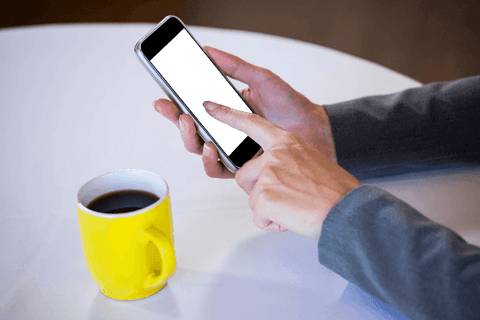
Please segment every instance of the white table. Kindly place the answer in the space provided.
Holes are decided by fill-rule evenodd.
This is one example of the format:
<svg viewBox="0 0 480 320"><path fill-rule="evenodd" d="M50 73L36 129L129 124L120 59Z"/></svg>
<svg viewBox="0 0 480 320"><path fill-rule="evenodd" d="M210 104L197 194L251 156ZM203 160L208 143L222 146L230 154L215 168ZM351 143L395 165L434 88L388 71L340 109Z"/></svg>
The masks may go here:
<svg viewBox="0 0 480 320"><path fill-rule="evenodd" d="M152 100L165 96L137 60L133 52L134 44L154 25L148 24L94 24L32 27L0 30L0 205L0 319L401 319L398 313L318 263L317 243L288 232L280 234L265 232L254 227L246 196L233 180L211 180L204 174L200 158L185 151L176 127L153 111ZM127 302L113 300L103 295L87 270L82 251L75 207L76 192L83 183L100 174L125 168L137 168L155 172L163 176L170 185L173 208L177 270L174 276L160 292L148 298ZM372 94L389 93L420 84L411 79L369 62L319 46L293 40L248 32L190 27L199 42L233 53L250 62L271 69L314 102L325 104ZM480 244L480 216L475 217L475 203L480 195L480 171L474 168L405 175L371 181L412 204L429 217L452 228L476 245Z"/></svg>

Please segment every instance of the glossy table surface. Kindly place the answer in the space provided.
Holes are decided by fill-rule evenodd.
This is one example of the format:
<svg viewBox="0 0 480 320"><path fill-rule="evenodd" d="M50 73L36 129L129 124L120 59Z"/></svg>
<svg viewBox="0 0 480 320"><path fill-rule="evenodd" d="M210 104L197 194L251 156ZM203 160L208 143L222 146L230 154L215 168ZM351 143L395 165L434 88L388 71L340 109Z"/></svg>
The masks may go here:
<svg viewBox="0 0 480 320"><path fill-rule="evenodd" d="M0 319L404 319L399 313L318 263L317 243L290 232L279 234L258 230L253 223L247 195L231 180L216 180L205 176L200 158L185 151L177 128L153 111L152 100L165 96L136 59L133 50L135 43L152 28L152 24L88 24L32 27L0 30L0 173ZM81 247L75 204L76 194L82 184L99 174L128 168L144 169L160 174L168 182L171 192L177 262L176 273L162 290L148 298L127 302L113 300L103 295L87 270ZM419 85L416 81L375 64L319 46L289 39L248 32L191 27L191 31L201 44L216 47L273 71L315 103L326 104L373 94L384 94ZM403 175L370 181L407 201L427 216L459 232L468 241L480 245L480 218L475 215L475 203L480 195L480 170L473 168ZM240 90L246 85L233 81Z"/></svg>

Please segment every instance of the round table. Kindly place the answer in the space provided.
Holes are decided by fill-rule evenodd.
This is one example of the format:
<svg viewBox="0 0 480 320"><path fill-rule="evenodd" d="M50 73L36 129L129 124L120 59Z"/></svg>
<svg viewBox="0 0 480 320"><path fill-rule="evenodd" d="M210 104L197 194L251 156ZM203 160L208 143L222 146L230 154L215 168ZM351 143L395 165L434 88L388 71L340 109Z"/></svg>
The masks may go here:
<svg viewBox="0 0 480 320"><path fill-rule="evenodd" d="M151 101L165 96L137 60L133 51L135 43L152 28L152 24L67 24L0 30L0 134L1 205L0 218L0 319L400 319L400 314L318 263L317 243L290 232L278 234L258 230L253 223L247 195L231 180L210 179L205 175L200 158L185 151L177 128L154 111ZM177 270L164 288L153 296L135 301L117 301L104 296L88 272L82 252L75 205L76 193L82 184L99 174L129 168L144 169L160 174L169 183L172 200ZM385 94L420 85L416 81L370 62L313 44L263 34L192 26L190 30L201 44L216 47L273 71L315 103L326 104L373 94ZM480 172L476 167L410 174L369 181L404 199L430 218L455 230L471 242L480 245L480 218L475 216L475 201L480 195ZM246 85L233 81L240 90Z"/></svg>

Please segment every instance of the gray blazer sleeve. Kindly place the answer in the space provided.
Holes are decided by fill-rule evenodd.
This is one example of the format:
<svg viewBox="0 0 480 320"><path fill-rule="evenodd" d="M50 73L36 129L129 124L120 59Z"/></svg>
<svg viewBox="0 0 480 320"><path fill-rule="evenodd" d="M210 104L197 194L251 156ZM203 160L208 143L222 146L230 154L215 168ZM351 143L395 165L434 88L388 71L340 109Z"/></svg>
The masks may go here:
<svg viewBox="0 0 480 320"><path fill-rule="evenodd" d="M378 188L364 185L347 194L326 216L318 246L320 262L375 297L391 306L411 319L480 319L480 248L466 243L457 233L428 219L403 201ZM472 77L449 83L436 83L390 95L369 97L332 105L326 107L331 123L339 164L360 179L412 170L423 170L434 167L480 163L480 77Z"/></svg>
<svg viewBox="0 0 480 320"><path fill-rule="evenodd" d="M319 260L324 265L370 294L413 320L472 319L480 319L480 248L467 243L451 230L428 219L410 206L379 188L365 185L353 190L334 206L324 222L319 243Z"/></svg>
<svg viewBox="0 0 480 320"><path fill-rule="evenodd" d="M361 179L413 170L422 170L444 166L472 164L480 164L480 75L451 82L435 83L389 95L368 97L326 106L325 107L330 119L333 137L337 153L338 164L358 178Z"/></svg>

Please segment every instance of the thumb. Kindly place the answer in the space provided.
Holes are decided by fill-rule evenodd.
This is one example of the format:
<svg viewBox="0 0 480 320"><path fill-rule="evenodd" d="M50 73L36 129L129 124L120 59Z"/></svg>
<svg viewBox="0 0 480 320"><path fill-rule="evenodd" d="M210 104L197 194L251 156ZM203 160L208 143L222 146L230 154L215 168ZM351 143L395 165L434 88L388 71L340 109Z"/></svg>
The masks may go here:
<svg viewBox="0 0 480 320"><path fill-rule="evenodd" d="M224 73L228 76L247 84L250 86L254 86L263 82L272 76L270 71L251 64L233 55L211 47L205 46L204 48L209 56L222 71Z"/></svg>
<svg viewBox="0 0 480 320"><path fill-rule="evenodd" d="M265 151L271 148L279 134L284 130L255 113L248 113L230 108L210 101L205 101L203 104L208 114L214 118L236 129L245 133L258 143L262 148Z"/></svg>

